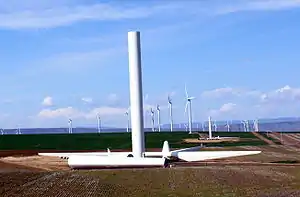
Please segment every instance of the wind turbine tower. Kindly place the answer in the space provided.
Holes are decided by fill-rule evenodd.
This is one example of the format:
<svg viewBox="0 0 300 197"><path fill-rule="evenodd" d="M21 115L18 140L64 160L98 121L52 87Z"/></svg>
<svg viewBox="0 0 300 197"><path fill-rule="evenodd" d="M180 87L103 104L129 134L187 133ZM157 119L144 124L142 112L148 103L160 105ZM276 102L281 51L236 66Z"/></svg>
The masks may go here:
<svg viewBox="0 0 300 197"><path fill-rule="evenodd" d="M187 89L185 84L186 101L187 99L185 110L185 114L187 109L189 106L188 120L189 134L192 134L192 103L191 103L194 98L195 100L195 97L190 97L188 94Z"/></svg>
<svg viewBox="0 0 300 197"><path fill-rule="evenodd" d="M130 124L129 112L127 111L126 110L125 115L127 118L127 132L129 132Z"/></svg>
<svg viewBox="0 0 300 197"><path fill-rule="evenodd" d="M168 97L169 111L170 125L170 130L172 133L173 129L173 116L172 105L172 101L169 95Z"/></svg>
<svg viewBox="0 0 300 197"><path fill-rule="evenodd" d="M249 120L244 121L246 122L246 126L248 133L250 131L249 122Z"/></svg>
<svg viewBox="0 0 300 197"><path fill-rule="evenodd" d="M217 132L217 125L215 120L213 125L214 127L214 131Z"/></svg>
<svg viewBox="0 0 300 197"><path fill-rule="evenodd" d="M101 131L101 118L100 114L97 114L97 130L99 134Z"/></svg>
<svg viewBox="0 0 300 197"><path fill-rule="evenodd" d="M254 119L254 130L255 132L259 132L259 123L257 118L255 121Z"/></svg>
<svg viewBox="0 0 300 197"><path fill-rule="evenodd" d="M69 119L68 122L69 130L69 134L73 133L72 132L72 128L73 130L72 125L72 119Z"/></svg>
<svg viewBox="0 0 300 197"><path fill-rule="evenodd" d="M227 128L227 132L230 132L230 126L231 126L227 120L227 122L225 126Z"/></svg>
<svg viewBox="0 0 300 197"><path fill-rule="evenodd" d="M246 121L241 121L241 122L243 126L244 132L248 131L247 130Z"/></svg>
<svg viewBox="0 0 300 197"><path fill-rule="evenodd" d="M129 68L130 90L130 100L131 118L132 148L132 152L134 157L140 158L144 156L145 149L144 136L143 101L142 75L141 56L140 36L140 32L133 31L128 33L128 54Z"/></svg>
<svg viewBox="0 0 300 197"><path fill-rule="evenodd" d="M202 125L202 130L204 133L205 129L205 123L203 121L201 125Z"/></svg>
<svg viewBox="0 0 300 197"><path fill-rule="evenodd" d="M152 131L154 132L155 130L155 125L154 127L155 123L154 116L154 111L151 107L150 111L151 115Z"/></svg>
<svg viewBox="0 0 300 197"><path fill-rule="evenodd" d="M19 126L17 126L16 133L16 134L20 135L18 134L21 134L21 131Z"/></svg>
<svg viewBox="0 0 300 197"><path fill-rule="evenodd" d="M159 133L161 130L160 117L160 108L158 104L157 106L157 110L156 108L157 112L157 119L158 129Z"/></svg>
<svg viewBox="0 0 300 197"><path fill-rule="evenodd" d="M212 139L212 129L211 116L209 116L208 119L208 123L209 135L209 139Z"/></svg>

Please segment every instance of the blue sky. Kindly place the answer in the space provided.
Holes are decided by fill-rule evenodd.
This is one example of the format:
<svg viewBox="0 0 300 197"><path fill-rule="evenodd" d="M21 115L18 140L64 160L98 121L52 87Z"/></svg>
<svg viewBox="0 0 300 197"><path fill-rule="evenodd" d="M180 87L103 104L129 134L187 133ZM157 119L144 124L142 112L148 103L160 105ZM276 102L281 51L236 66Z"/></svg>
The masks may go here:
<svg viewBox="0 0 300 197"><path fill-rule="evenodd" d="M204 121L209 114L216 120L233 119L245 119L286 116L298 116L300 109L300 88L298 74L300 70L299 48L300 44L300 0L236 0L184 1L124 1L64 0L56 1L14 0L8 1L0 0L0 73L1 77L0 124L2 128L20 127L46 127L67 126L67 119L72 117L74 126L91 126L96 124L96 114L101 113L103 124L110 126L126 126L125 112L129 106L129 89L127 47L127 32L133 30L141 31L143 78L145 100L146 126L150 125L148 109L160 103L162 110L162 123L168 123L167 95L171 94L173 99L175 123L186 121L184 114L185 99L184 86L186 82L190 95L197 97L193 102L193 111L194 121Z"/></svg>

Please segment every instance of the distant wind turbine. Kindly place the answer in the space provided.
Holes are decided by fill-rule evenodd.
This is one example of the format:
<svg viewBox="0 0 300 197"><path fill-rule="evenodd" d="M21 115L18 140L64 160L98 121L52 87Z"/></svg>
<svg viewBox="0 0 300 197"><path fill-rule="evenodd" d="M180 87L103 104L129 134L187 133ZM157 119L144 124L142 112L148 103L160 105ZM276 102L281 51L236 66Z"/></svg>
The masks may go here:
<svg viewBox="0 0 300 197"><path fill-rule="evenodd" d="M202 125L202 130L204 133L205 129L205 123L203 121L201 125Z"/></svg>
<svg viewBox="0 0 300 197"><path fill-rule="evenodd" d="M255 132L259 132L259 124L258 119L257 119L253 121L253 127L255 128L253 128Z"/></svg>
<svg viewBox="0 0 300 197"><path fill-rule="evenodd" d="M160 108L158 104L156 109L157 111L157 119L158 129L159 133L161 130L160 117Z"/></svg>
<svg viewBox="0 0 300 197"><path fill-rule="evenodd" d="M173 129L173 118L172 105L172 101L169 95L168 96L169 111L170 125L170 130L172 133Z"/></svg>
<svg viewBox="0 0 300 197"><path fill-rule="evenodd" d="M225 126L227 128L227 132L230 132L231 126L229 123L229 122L228 120Z"/></svg>
<svg viewBox="0 0 300 197"><path fill-rule="evenodd" d="M217 125L215 120L213 125L214 127L214 131L217 132Z"/></svg>
<svg viewBox="0 0 300 197"><path fill-rule="evenodd" d="M127 132L129 132L130 124L129 112L127 111L126 110L125 115L127 118Z"/></svg>
<svg viewBox="0 0 300 197"><path fill-rule="evenodd" d="M209 139L212 139L212 129L211 116L209 116L208 119L208 123L209 135Z"/></svg>
<svg viewBox="0 0 300 197"><path fill-rule="evenodd" d="M246 120L246 126L248 133L250 131L249 122L249 120Z"/></svg>
<svg viewBox="0 0 300 197"><path fill-rule="evenodd" d="M100 114L97 114L97 130L99 134L101 131L101 118Z"/></svg>
<svg viewBox="0 0 300 197"><path fill-rule="evenodd" d="M189 130L189 134L192 134L192 103L191 103L194 98L195 100L195 97L190 97L188 94L188 92L185 84L186 101L187 100L185 108L185 114L187 110L187 108L189 109L188 112L188 122Z"/></svg>
<svg viewBox="0 0 300 197"><path fill-rule="evenodd" d="M73 133L72 132L72 128L73 130L72 125L72 119L69 119L68 122L69 130L69 134Z"/></svg>
<svg viewBox="0 0 300 197"><path fill-rule="evenodd" d="M247 131L247 127L245 119L244 121L241 121L242 125L243 125L244 131L245 133Z"/></svg>
<svg viewBox="0 0 300 197"><path fill-rule="evenodd" d="M150 111L151 115L152 131L154 132L155 130L155 125L154 127L155 123L154 116L154 111L151 107Z"/></svg>
<svg viewBox="0 0 300 197"><path fill-rule="evenodd" d="M21 134L21 131L19 126L17 126L16 133L17 134Z"/></svg>

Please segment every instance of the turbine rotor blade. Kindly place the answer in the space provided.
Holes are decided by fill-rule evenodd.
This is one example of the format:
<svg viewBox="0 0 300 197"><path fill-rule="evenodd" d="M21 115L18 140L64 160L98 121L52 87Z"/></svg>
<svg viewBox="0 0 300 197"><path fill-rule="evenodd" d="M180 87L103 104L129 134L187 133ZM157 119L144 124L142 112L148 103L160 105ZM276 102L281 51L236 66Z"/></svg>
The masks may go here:
<svg viewBox="0 0 300 197"><path fill-rule="evenodd" d="M186 98L189 98L186 85L185 83L185 90Z"/></svg>
<svg viewBox="0 0 300 197"><path fill-rule="evenodd" d="M187 101L186 104L184 112L184 117L186 115L188 106L189 103Z"/></svg>

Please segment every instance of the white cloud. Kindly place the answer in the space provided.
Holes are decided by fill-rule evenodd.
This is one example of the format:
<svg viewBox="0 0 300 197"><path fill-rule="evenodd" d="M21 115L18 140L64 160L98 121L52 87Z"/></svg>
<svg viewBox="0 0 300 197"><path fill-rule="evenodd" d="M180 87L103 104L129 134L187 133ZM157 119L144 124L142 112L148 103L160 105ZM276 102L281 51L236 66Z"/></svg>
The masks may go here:
<svg viewBox="0 0 300 197"><path fill-rule="evenodd" d="M160 13L165 13L181 8L175 3L169 4L169 3L153 5L137 6L121 3L116 4L112 3L81 4L71 5L60 5L54 3L53 5L49 4L45 8L45 6L30 7L26 6L20 7L16 10L11 7L10 9L6 9L0 16L0 27L13 29L20 28L48 28L60 26L65 26L74 23L84 21L105 21L109 20L112 21L125 19L146 18L144 17L154 16ZM4 8L5 4L3 1L0 5L0 10Z"/></svg>
<svg viewBox="0 0 300 197"><path fill-rule="evenodd" d="M93 98L89 97L85 97L81 98L82 101L86 103L92 103L93 102Z"/></svg>
<svg viewBox="0 0 300 197"><path fill-rule="evenodd" d="M60 1L38 1L28 0L7 2L2 0L0 3L0 27L12 29L31 28L51 28L61 26L66 26L75 23L85 21L112 21L128 19L135 19L151 17L156 17L161 14L165 16L165 17L180 13L182 15L190 15L195 17L195 14L226 14L235 12L259 10L276 10L292 8L300 6L299 0L259 0L235 1L231 4L226 1L226 4L221 1L210 1L209 2L198 1L186 3L175 1L174 2L154 3L148 2L138 5L134 3L102 3L88 4L83 1L72 1L68 0Z"/></svg>
<svg viewBox="0 0 300 197"><path fill-rule="evenodd" d="M285 86L277 89L273 91L268 92L261 95L261 101L265 103L281 102L286 101L300 101L300 88L295 88L291 87L288 85Z"/></svg>
<svg viewBox="0 0 300 197"><path fill-rule="evenodd" d="M208 114L213 117L216 118L225 118L227 117L228 119L228 116L232 116L232 115L236 114L237 110L237 104L233 103L227 103L223 104L219 109L214 109L209 111Z"/></svg>
<svg viewBox="0 0 300 197"><path fill-rule="evenodd" d="M64 118L83 119L94 119L97 115L98 114L101 116L115 116L122 115L126 112L127 108L123 108L111 107L104 106L102 107L98 107L86 112L85 111L81 111L77 109L72 107L60 108L53 110L48 109L44 109L39 112L37 116L40 118L46 118L51 119L60 118Z"/></svg>
<svg viewBox="0 0 300 197"><path fill-rule="evenodd" d="M43 118L71 118L69 117L74 118L82 117L83 115L83 113L76 109L72 107L67 107L65 108L61 108L53 110L49 109L45 109L41 110L38 114L38 117Z"/></svg>
<svg viewBox="0 0 300 197"><path fill-rule="evenodd" d="M279 10L300 7L300 0L251 0L245 1L239 1L233 4L229 5L223 5L216 9L216 13L219 14L227 14L236 12L247 11L258 11Z"/></svg>
<svg viewBox="0 0 300 197"><path fill-rule="evenodd" d="M47 106L52 106L53 104L53 98L49 96L48 96L44 98L42 102L42 105Z"/></svg>
<svg viewBox="0 0 300 197"><path fill-rule="evenodd" d="M229 112L234 110L236 106L236 104L232 103L227 103L223 105L222 105L220 109L218 110L221 112Z"/></svg>

